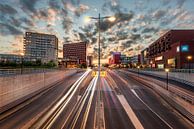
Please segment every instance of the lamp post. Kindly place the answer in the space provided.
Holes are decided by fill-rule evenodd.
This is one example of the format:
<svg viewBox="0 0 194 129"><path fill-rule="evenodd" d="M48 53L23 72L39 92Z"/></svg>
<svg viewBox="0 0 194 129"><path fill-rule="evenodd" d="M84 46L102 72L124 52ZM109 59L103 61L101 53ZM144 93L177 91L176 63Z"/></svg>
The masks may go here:
<svg viewBox="0 0 194 129"><path fill-rule="evenodd" d="M153 61L151 60L150 62L151 66L151 70L152 68Z"/></svg>
<svg viewBox="0 0 194 129"><path fill-rule="evenodd" d="M106 19L107 19L111 22L113 22L117 19L113 16L109 16L101 17L100 14L100 12L98 16L99 17L86 17L85 20L86 22L90 22L91 19L97 20L98 22L98 75L100 78L100 34L101 36L100 32L101 20Z"/></svg>
<svg viewBox="0 0 194 129"><path fill-rule="evenodd" d="M24 53L20 53L21 57L21 65L20 63L21 74L23 74L23 63L24 57Z"/></svg>
<svg viewBox="0 0 194 129"><path fill-rule="evenodd" d="M191 70L190 65L190 61L192 60L192 56L190 55L188 56L187 57L189 69L189 73L191 73L190 68Z"/></svg>
<svg viewBox="0 0 194 129"><path fill-rule="evenodd" d="M138 78L139 76L139 72L140 66L137 66L138 72Z"/></svg>
<svg viewBox="0 0 194 129"><path fill-rule="evenodd" d="M168 91L168 80L169 82L168 77L169 69L167 68L165 69L166 75L166 88Z"/></svg>

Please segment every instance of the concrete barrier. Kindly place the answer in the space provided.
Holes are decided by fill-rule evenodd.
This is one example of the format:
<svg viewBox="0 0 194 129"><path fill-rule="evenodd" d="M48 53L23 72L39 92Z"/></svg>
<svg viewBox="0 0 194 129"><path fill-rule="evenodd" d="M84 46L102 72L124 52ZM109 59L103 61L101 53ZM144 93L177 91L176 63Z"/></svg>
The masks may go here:
<svg viewBox="0 0 194 129"><path fill-rule="evenodd" d="M193 103L189 102L185 101L184 99L179 97L178 95L173 92L174 88L176 87L168 85L170 86L168 91L164 88L166 88L166 86L164 82L161 82L152 78L147 77L142 75L138 76L138 75L133 73L125 72L126 73L136 80L145 85L153 89L154 90L162 97L172 106L178 111L192 122L194 122L194 107ZM193 97L191 94L192 98L192 102L193 102Z"/></svg>
<svg viewBox="0 0 194 129"><path fill-rule="evenodd" d="M8 105L15 102L17 102L15 104L20 103L16 101L21 99L31 94L32 95L38 91L45 89L56 83L69 75L70 75L76 72L76 70L72 70L60 71L58 70L56 71L41 73L27 74L12 76L4 77L0 77L0 113L5 109L6 105ZM13 106L14 104L13 103L12 105ZM8 107L10 107L9 105Z"/></svg>

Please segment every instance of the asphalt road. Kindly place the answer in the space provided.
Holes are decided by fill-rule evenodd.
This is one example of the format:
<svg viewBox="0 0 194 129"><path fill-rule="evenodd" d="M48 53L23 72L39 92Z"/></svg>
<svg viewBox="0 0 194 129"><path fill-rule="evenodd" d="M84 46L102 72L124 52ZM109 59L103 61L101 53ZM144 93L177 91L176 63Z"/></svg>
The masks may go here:
<svg viewBox="0 0 194 129"><path fill-rule="evenodd" d="M67 78L61 83L55 86L51 89L29 104L11 115L8 117L0 121L0 128L3 129L18 129L23 127L24 126L28 127L28 124L32 124L31 121L32 121L46 109L55 103L59 98L65 94L70 87L83 73L80 73L76 74L72 75L74 76L70 76Z"/></svg>
<svg viewBox="0 0 194 129"><path fill-rule="evenodd" d="M92 77L90 72L80 73L70 77L62 83L51 90L50 90L34 101L20 110L0 122L0 129L20 129L18 128L44 129L48 128L55 129L125 129L190 129L194 128L192 124L187 121L163 100L155 92L138 82L134 80L128 75L116 70L108 71L107 77ZM47 111L43 113L44 109Z"/></svg>
<svg viewBox="0 0 194 129"><path fill-rule="evenodd" d="M110 72L109 72L111 76L115 82L118 89L116 90L117 92L119 88L119 94L122 94L125 98L137 117L140 122L144 128L149 129L166 129L170 128L177 129L187 129L194 128L189 124L173 109L155 93L151 90L140 83L130 78L130 76L126 75L123 73L116 71L112 71Z"/></svg>

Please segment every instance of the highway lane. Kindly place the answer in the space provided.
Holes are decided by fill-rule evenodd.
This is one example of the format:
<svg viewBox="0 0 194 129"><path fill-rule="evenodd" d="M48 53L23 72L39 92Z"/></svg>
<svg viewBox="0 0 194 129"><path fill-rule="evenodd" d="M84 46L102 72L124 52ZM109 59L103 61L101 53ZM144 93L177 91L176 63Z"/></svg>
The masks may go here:
<svg viewBox="0 0 194 129"><path fill-rule="evenodd" d="M135 129L134 125L132 123L126 113L123 107L119 101L117 97L116 93L112 87L110 86L105 78L101 78L101 85L102 99L104 103L104 109L105 125L106 129Z"/></svg>
<svg viewBox="0 0 194 129"><path fill-rule="evenodd" d="M75 117L71 117L72 112L76 113L74 112L76 112L75 107L79 107L79 105L77 105L78 101L79 103L82 96L83 96L86 91L87 88L92 79L93 78L89 75L90 76L86 76L88 77L84 80L83 81L80 85L75 96L74 96L70 102L66 107L59 115L57 119L55 121L51 127L52 129L56 129L61 128L59 129L64 128L66 128L67 124L66 125L67 121L71 123L74 120L71 120Z"/></svg>
<svg viewBox="0 0 194 129"><path fill-rule="evenodd" d="M17 129L21 128L26 129L26 128L37 129L45 129L49 128L54 129L125 129L192 129L193 127L186 121L173 109L155 93L150 89L138 82L132 79L126 74L116 70L109 71L106 77L91 77L90 72L80 73L72 76L68 78L62 83L51 90L50 90L28 105L7 118L0 122L0 128L5 129ZM47 111L44 114L43 111Z"/></svg>
<svg viewBox="0 0 194 129"><path fill-rule="evenodd" d="M47 92L42 95L37 99L13 114L0 122L0 127L3 129L18 129L24 127L24 128L30 126L27 124L32 124L31 122L38 116L46 109L54 104L59 98L65 94L70 87L83 73L82 71L81 73L80 73L70 76L63 81L63 82L57 85L51 89Z"/></svg>
<svg viewBox="0 0 194 129"><path fill-rule="evenodd" d="M178 115L176 111L175 111L156 94L148 88L144 86L136 81L131 79L130 76L128 76L123 73L116 71L110 71L110 74L120 91L122 93L140 121L144 128L149 129L166 129L170 128L177 129L188 129L193 128L192 126L179 115Z"/></svg>

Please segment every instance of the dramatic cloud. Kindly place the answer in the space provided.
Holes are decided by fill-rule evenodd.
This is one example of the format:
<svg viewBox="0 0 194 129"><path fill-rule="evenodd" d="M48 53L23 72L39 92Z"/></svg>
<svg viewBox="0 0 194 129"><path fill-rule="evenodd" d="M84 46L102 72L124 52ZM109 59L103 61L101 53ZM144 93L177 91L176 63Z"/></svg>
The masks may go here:
<svg viewBox="0 0 194 129"><path fill-rule="evenodd" d="M73 22L73 21L70 17L64 17L64 18L62 22L63 28L67 34L72 28Z"/></svg>
<svg viewBox="0 0 194 129"><path fill-rule="evenodd" d="M158 11L154 12L153 16L155 17L153 18L160 19L162 17L166 14L166 11L164 10L156 10Z"/></svg>
<svg viewBox="0 0 194 129"><path fill-rule="evenodd" d="M150 33L155 33L159 30L158 29L153 27L148 27L150 28L144 28L142 32L143 33L149 33L152 32Z"/></svg>
<svg viewBox="0 0 194 129"><path fill-rule="evenodd" d="M89 10L89 6L81 4L80 5L78 8L76 8L74 12L77 17L79 17L83 14L88 10Z"/></svg>
<svg viewBox="0 0 194 129"><path fill-rule="evenodd" d="M36 11L35 6L38 1L39 0L20 0L21 6L22 4L22 9L25 11L29 11L33 13L37 12Z"/></svg>
<svg viewBox="0 0 194 129"><path fill-rule="evenodd" d="M19 29L15 28L15 27L8 24L2 23L0 23L0 29L1 27L0 31L1 35L7 36L8 35L19 35L23 34Z"/></svg>
<svg viewBox="0 0 194 129"><path fill-rule="evenodd" d="M177 0L177 4L179 8L181 8L187 0Z"/></svg>
<svg viewBox="0 0 194 129"><path fill-rule="evenodd" d="M57 10L60 9L60 4L58 0L49 0L49 6L53 9Z"/></svg>
<svg viewBox="0 0 194 129"><path fill-rule="evenodd" d="M6 4L4 5L5 4L0 4L0 13L5 14L12 14L12 15L17 13L17 10L12 7L11 6Z"/></svg>

